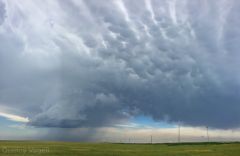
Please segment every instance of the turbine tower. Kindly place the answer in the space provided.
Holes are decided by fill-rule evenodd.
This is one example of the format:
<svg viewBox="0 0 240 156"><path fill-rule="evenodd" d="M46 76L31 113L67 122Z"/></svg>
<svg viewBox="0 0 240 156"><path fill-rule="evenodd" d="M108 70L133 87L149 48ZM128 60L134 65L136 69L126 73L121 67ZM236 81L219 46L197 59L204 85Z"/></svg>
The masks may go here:
<svg viewBox="0 0 240 156"><path fill-rule="evenodd" d="M181 141L181 133L180 124L178 124L178 143L182 142Z"/></svg>
<svg viewBox="0 0 240 156"><path fill-rule="evenodd" d="M207 140L209 143L209 135L208 130L208 126L206 127L207 133Z"/></svg>

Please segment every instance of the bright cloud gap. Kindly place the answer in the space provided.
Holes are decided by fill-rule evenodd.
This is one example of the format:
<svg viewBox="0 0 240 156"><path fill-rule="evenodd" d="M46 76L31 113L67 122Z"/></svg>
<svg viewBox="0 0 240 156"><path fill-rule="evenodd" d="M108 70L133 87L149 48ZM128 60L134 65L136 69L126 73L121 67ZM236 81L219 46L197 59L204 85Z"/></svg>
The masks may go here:
<svg viewBox="0 0 240 156"><path fill-rule="evenodd" d="M29 121L29 119L25 117L20 116L7 113L0 112L0 116L12 121L19 122L28 123Z"/></svg>

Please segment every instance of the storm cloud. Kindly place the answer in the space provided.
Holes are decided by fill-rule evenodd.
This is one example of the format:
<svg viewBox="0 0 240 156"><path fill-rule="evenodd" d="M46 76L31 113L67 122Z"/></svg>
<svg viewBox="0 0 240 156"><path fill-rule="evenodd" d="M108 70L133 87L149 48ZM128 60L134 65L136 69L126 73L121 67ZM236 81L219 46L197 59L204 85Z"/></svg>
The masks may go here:
<svg viewBox="0 0 240 156"><path fill-rule="evenodd" d="M84 127L99 127L112 125L126 121L133 116L142 115L152 117L155 121L180 122L185 125L196 126L207 126L217 128L226 128L239 127L240 119L240 72L239 68L240 30L240 2L236 0L221 0L217 1L195 0L104 0L100 1L94 0L83 1L73 0L56 0L52 1L42 0L21 2L16 0L9 1L3 0L0 4L0 106L15 114L29 117L30 125L42 127L61 127L65 128Z"/></svg>

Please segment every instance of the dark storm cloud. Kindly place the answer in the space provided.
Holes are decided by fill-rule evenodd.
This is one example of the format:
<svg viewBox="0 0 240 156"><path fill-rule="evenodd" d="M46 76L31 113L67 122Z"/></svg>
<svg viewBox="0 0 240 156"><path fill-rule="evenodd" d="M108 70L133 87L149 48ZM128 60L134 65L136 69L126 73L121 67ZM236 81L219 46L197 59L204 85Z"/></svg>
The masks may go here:
<svg viewBox="0 0 240 156"><path fill-rule="evenodd" d="M4 15L0 12L0 21L6 16L4 24L0 26L0 69L1 73L0 82L0 102L2 106L6 106L17 114L28 116L30 120L30 124L35 126L72 128L77 127L98 127L111 125L126 121L130 116L141 115L149 116L158 121L165 120L172 122L180 122L187 125L200 126L206 125L211 127L222 128L239 127L240 100L239 93L240 76L238 55L239 45L239 2L223 0L216 2L212 2L196 0L192 1L156 1L131 1L125 0L107 1L76 1L71 1L26 1L21 5L16 1L0 3L0 9L5 7L5 11L9 16Z"/></svg>

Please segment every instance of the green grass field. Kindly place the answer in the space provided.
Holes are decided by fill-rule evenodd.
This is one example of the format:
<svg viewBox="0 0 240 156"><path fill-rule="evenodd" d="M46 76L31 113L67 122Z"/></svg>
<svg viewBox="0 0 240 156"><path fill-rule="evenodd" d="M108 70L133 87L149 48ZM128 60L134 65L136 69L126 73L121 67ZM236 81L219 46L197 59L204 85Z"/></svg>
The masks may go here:
<svg viewBox="0 0 240 156"><path fill-rule="evenodd" d="M240 156L240 143L196 143L174 144L121 144L99 143L79 143L57 142L44 142L22 141L0 141L0 156L62 156Z"/></svg>

